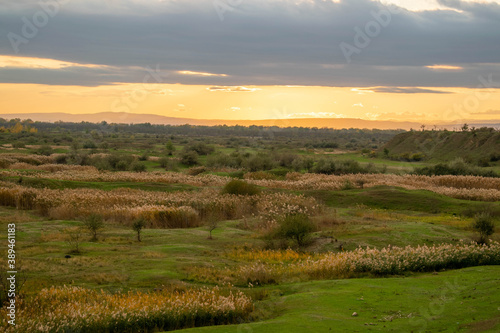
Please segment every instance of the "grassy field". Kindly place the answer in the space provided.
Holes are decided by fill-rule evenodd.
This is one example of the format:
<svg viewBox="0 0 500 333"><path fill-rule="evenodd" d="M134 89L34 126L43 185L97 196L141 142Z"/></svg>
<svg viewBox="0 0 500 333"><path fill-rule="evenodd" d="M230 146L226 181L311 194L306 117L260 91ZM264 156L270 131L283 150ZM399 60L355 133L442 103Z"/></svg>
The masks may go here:
<svg viewBox="0 0 500 333"><path fill-rule="evenodd" d="M498 332L500 328L500 267L476 267L466 269L405 277L378 279L356 279L302 283L282 285L278 288L267 288L268 299L256 304L256 314L263 313L271 317L258 322L220 327L208 327L183 330L178 332L342 332ZM358 315L352 316L355 311Z"/></svg>
<svg viewBox="0 0 500 333"><path fill-rule="evenodd" d="M500 332L500 266L480 266L475 262L447 266L461 269L449 270L421 268L382 273L366 270L334 275L305 273L282 274L282 278L266 278L281 268L304 267L321 258L349 255L366 248L388 251L397 247L426 248L446 244L457 249L479 238L471 226L477 213L489 211L498 231L500 211L496 178L443 178L429 186L430 178L411 176L393 176L411 173L416 168L434 165L429 161L407 162L343 148L320 148L328 139L295 146L296 141L284 139L274 146L270 140L250 139L242 147L227 138L216 139L203 146L216 149L207 155L199 154L196 166L180 163L184 154L204 140L175 137L173 155L167 155L166 146L145 135L137 142L124 135L131 145L118 145L120 136L108 141L117 148L74 151L70 145L54 146L52 153L66 154L66 160L59 164L57 155L45 156L30 154L30 150L41 149L42 145L4 151L0 180L0 228L6 231L8 224L16 223L16 253L19 282L25 282L19 292L28 304L47 288L67 286L103 292L99 297L142 294L147 300L164 291L179 295L203 288L222 288L215 292L224 299L229 293L241 292L254 303L250 316L224 313L222 325L204 312L194 319L183 320L193 313L184 313L174 326L158 326L172 329L186 327L186 332ZM307 215L308 231L303 243L284 235L280 229L287 217ZM246 179L255 192L251 194L225 192L221 189L230 180L219 176ZM89 214L109 212L95 241L84 227ZM161 222L186 219L190 228L168 229ZM140 216L146 220L140 243L132 226ZM142 323L127 328L130 333L155 329ZM329 170L314 168L326 161L334 161L334 169ZM8 250L6 233L2 233L0 249L4 254ZM147 313L129 304L120 312ZM106 333L109 317L94 325ZM174 167L160 167L159 158L167 159ZM494 232L489 238L494 242L500 241L500 233ZM133 172L137 162L145 167L144 172ZM33 316L48 317L58 315L33 312ZM125 162L125 170L117 166L118 161ZM152 322L159 317L146 317L145 322ZM260 159L270 159L271 164L261 163ZM369 148L371 139L365 139Z"/></svg>
<svg viewBox="0 0 500 333"><path fill-rule="evenodd" d="M469 332L496 332L500 326L499 304L500 295L498 267L473 267L460 270L424 274L412 273L402 277L372 278L311 282L301 282L242 289L255 300L253 322L236 325L190 329L184 331L221 332L245 331L268 332L293 332L319 331L350 332L362 331ZM192 267L236 267L239 263L226 254L241 248L262 248L266 245L260 233L245 228L246 223L252 224L252 219L223 221L213 232L213 239L208 239L208 230L205 226L189 229L144 229L141 242L137 242L135 233L131 229L116 223L108 223L97 241L90 241L90 235L84 235L80 245L81 253L64 258L70 249L65 236L65 229L83 224L78 221L47 220L33 212L0 207L0 223L4 229L8 223L16 222L19 254L21 269L28 279L22 291L28 295L35 294L42 288L57 285L74 285L93 289L118 290L152 290L166 286L181 287L207 285L192 276ZM326 210L314 219L321 229L313 233L314 241L301 250L312 253L339 252L339 246L348 251L361 247L411 246L451 243L472 239L474 234L469 227L472 219L461 215L465 209L482 203L455 199L425 191L386 187L377 187L368 189L305 192L326 204ZM144 190L167 191L188 190L190 186L156 184L98 183L51 181L30 185L54 188L97 188L107 190L134 185Z"/></svg>

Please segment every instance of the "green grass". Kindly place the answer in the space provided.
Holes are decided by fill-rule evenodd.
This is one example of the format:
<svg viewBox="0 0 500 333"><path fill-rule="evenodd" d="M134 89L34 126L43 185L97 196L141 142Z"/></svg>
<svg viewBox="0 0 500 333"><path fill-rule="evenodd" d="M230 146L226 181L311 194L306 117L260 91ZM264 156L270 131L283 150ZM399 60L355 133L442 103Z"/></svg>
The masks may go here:
<svg viewBox="0 0 500 333"><path fill-rule="evenodd" d="M256 297L255 321L249 324L191 329L185 332L232 332L236 331L273 332L411 332L498 332L500 328L500 267L475 267L462 270L377 279L373 278L298 283L242 290ZM207 227L188 229L145 229L142 233L143 242L136 242L136 233L128 226L108 223L96 242L90 242L90 235L85 234L81 246L82 253L68 259L64 258L70 249L62 234L66 228L82 225L77 221L53 221L39 216L32 212L0 207L0 228L5 229L7 224L15 221L17 228L17 251L28 278L25 291L32 294L44 287L67 284L109 290L149 290L166 285L186 284L196 286L205 285L190 275L193 267L232 268L239 264L224 254L236 247L262 248L265 244L258 232L240 229L241 221L224 221L213 232L214 239L209 241ZM304 250L313 252L338 251L341 243L345 251L361 246L381 248L390 244L400 246L459 242L460 239L470 240L474 234L468 227L472 219L460 216L464 210L485 203L454 199L425 190L407 190L395 187L379 186L370 188L339 191L306 191L305 195L311 195L328 205L324 215L316 219L322 223L321 230L313 234L314 242ZM105 190L126 187L144 190L161 191L198 190L194 186L179 184L118 182L79 182L23 177L23 183L34 187L61 188L95 188ZM1 236L0 251L6 251L6 236ZM10 181L17 182L19 178L13 176ZM357 312L360 316L352 317L352 312ZM492 237L498 239L498 233Z"/></svg>
<svg viewBox="0 0 500 333"><path fill-rule="evenodd" d="M431 274L424 274L411 277L402 277L378 279L356 279L300 283L267 288L269 298L256 304L256 314L273 316L260 321L236 325L190 329L179 331L188 333L193 332L216 333L235 332L303 332L307 333L314 332L499 332L500 325L500 267L477 267ZM351 316L355 312L359 314L355 317Z"/></svg>
<svg viewBox="0 0 500 333"><path fill-rule="evenodd" d="M329 206L338 207L353 207L357 205L364 205L371 208L401 211L415 211L429 213L443 213L459 215L468 207L475 206L479 206L483 203L474 201L456 199L425 190L407 190L399 187L381 186L378 186L365 189L358 189L339 191L307 191L306 193L313 196L322 201Z"/></svg>

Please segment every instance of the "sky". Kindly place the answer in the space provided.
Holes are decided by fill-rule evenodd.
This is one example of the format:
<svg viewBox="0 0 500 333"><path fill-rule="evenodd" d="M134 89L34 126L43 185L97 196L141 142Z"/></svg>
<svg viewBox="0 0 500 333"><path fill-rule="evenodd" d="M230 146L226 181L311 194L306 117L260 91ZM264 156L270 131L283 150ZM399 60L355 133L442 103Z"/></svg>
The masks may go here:
<svg viewBox="0 0 500 333"><path fill-rule="evenodd" d="M3 0L0 4L0 114L59 112L76 113L127 112L202 119L350 118L378 120L418 121L432 124L469 121L500 122L500 1L422 0L127 0Z"/></svg>

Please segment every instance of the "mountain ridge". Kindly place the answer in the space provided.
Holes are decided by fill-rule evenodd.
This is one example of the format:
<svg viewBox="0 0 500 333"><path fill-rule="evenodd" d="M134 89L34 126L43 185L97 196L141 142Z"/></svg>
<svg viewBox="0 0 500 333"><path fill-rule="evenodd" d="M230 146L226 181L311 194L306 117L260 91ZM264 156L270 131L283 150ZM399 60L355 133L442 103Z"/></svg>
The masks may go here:
<svg viewBox="0 0 500 333"><path fill-rule="evenodd" d="M244 126L249 126L253 125L260 126L297 127L311 127L340 129L345 128L392 129L402 129L407 130L420 128L423 123L412 121L382 120L368 120L356 118L304 118L282 119L248 120L201 119L171 117L153 114L141 114L121 112L106 112L79 114L75 114L60 112L52 113L18 113L0 114L0 118L9 119L30 119L34 121L51 122L63 121L64 122L81 122L83 121L97 123L104 121L111 123L131 124L148 123L162 125L183 125L187 124L191 125L206 126L224 125L233 126L237 125ZM490 120L469 120L469 125L477 127L500 127L500 121ZM440 129L456 129L460 128L462 124L456 123L437 123L436 126Z"/></svg>

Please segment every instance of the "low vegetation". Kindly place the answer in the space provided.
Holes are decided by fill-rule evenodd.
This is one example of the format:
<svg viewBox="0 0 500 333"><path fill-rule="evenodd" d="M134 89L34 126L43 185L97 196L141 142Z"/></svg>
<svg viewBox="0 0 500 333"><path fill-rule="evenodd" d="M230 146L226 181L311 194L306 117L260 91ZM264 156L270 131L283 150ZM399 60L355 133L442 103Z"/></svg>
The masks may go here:
<svg viewBox="0 0 500 333"><path fill-rule="evenodd" d="M0 226L16 223L16 248L19 283L17 325L15 330L5 322L6 306L1 307L1 329L10 332L154 332L183 329L194 333L200 325L206 332L263 331L306 332L336 330L351 332L370 329L386 331L429 331L478 329L483 326L492 331L500 329L496 307L489 306L498 299L497 272L500 261L500 237L497 230L500 217L500 170L496 130L463 128L460 132L436 131L337 130L292 128L173 126L66 123L53 124L0 120ZM449 292L461 302L439 293L449 285L446 276L459 280ZM8 283L5 274L0 274L0 294L5 301ZM459 159L454 141L464 143L463 159ZM0 248L7 251L5 241Z"/></svg>

